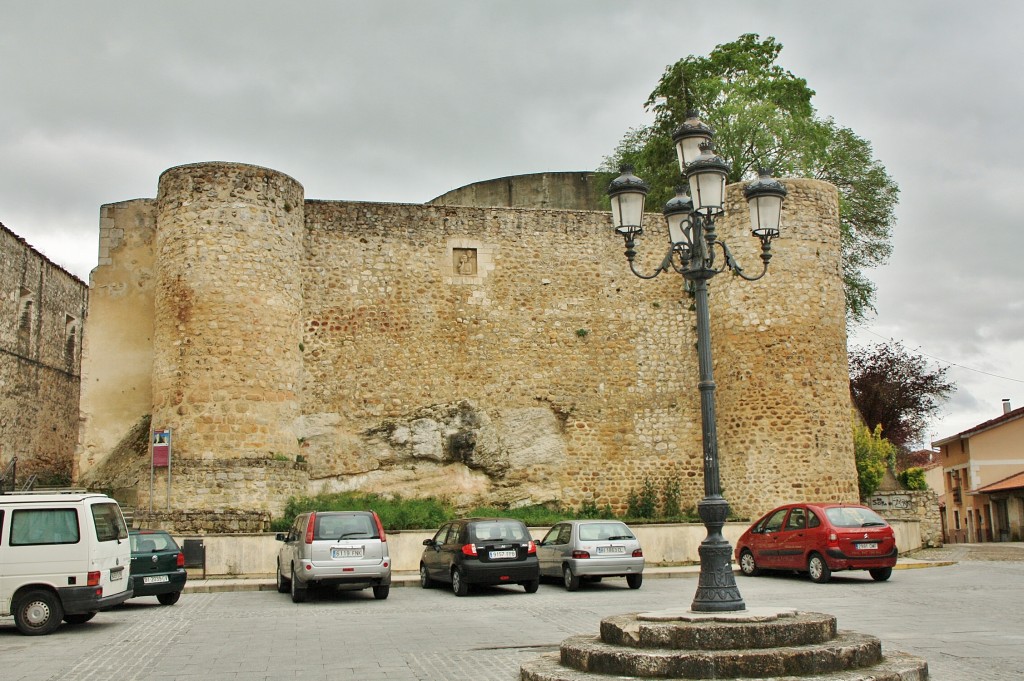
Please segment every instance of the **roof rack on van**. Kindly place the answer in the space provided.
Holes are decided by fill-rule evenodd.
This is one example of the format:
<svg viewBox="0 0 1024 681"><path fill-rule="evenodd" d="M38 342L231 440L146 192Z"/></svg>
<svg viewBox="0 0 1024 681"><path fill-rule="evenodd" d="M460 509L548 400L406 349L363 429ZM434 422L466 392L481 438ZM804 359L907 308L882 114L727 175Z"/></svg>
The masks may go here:
<svg viewBox="0 0 1024 681"><path fill-rule="evenodd" d="M83 488L37 488L35 489L15 492L16 494L23 495L41 495L64 494L83 494L91 492L87 489Z"/></svg>

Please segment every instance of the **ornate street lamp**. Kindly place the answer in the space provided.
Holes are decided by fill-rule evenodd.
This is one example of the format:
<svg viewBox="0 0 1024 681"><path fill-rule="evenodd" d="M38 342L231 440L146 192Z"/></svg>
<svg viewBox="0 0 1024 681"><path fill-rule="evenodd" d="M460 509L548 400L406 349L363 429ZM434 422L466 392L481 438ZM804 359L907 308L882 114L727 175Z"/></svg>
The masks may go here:
<svg viewBox="0 0 1024 681"><path fill-rule="evenodd" d="M682 275L695 300L703 454L704 496L697 506L699 515L708 533L699 548L700 572L698 587L690 609L696 612L729 612L746 610L731 568L732 547L721 533L730 508L721 493L719 470L715 404L707 281L727 269L746 280L753 281L765 276L771 257L771 242L779 233L782 202L787 193L785 187L762 170L758 179L748 184L744 191L750 210L752 235L761 241L762 271L755 276L748 276L735 260L726 243L717 238L715 221L724 211L725 185L729 165L714 153L711 141L714 133L691 112L674 135L681 170L689 185L693 199L680 188L664 209L669 235L668 249L659 267L650 275L638 271L635 264L636 241L643 233L643 205L649 186L633 174L633 167L623 165L620 176L608 187L615 230L625 239L625 254L632 273L643 279L652 279L670 270ZM721 252L721 263L715 255Z"/></svg>

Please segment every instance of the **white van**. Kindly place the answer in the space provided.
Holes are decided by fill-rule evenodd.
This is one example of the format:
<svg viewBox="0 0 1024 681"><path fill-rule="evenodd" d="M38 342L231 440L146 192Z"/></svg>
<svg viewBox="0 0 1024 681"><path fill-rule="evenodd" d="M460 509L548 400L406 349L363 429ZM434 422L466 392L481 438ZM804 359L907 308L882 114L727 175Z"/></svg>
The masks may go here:
<svg viewBox="0 0 1024 681"><path fill-rule="evenodd" d="M131 554L127 528L117 502L103 494L76 492L72 493L28 493L0 495L0 615L13 615L18 629L26 635L50 634L64 621L70 624L80 624L88 621L99 611L114 607L132 596L129 577Z"/></svg>

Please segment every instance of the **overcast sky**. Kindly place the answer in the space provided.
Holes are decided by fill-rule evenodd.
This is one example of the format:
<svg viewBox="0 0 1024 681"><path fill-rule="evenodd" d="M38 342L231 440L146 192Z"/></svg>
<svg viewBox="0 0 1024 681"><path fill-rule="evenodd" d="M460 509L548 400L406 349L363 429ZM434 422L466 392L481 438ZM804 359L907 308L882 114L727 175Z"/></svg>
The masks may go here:
<svg viewBox="0 0 1024 681"><path fill-rule="evenodd" d="M1024 3L920 1L835 3L817 1L737 2L562 0L407 0L267 2L247 1L73 2L0 0L0 221L58 264L87 281L97 261L99 205L156 194L158 174L175 165L214 160L251 163L286 172L305 186L306 198L422 202L470 182L523 173L595 169L628 129L652 120L642 105L668 64L751 32L776 37L784 46L779 62L816 90L815 108L868 140L902 190L891 263L869 274L878 287L877 316L851 332L851 345L897 340L946 367L959 388L930 428L931 439L949 436L1001 414L1001 398L1024 407L1024 271L1021 242L1024 177L1024 77L1020 73Z"/></svg>

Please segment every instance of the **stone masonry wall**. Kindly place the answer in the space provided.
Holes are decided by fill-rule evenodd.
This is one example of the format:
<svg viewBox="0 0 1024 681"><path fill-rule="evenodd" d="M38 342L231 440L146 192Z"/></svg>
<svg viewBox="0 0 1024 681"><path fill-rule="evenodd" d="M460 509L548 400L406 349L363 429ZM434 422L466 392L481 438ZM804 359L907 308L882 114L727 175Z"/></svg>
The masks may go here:
<svg viewBox="0 0 1024 681"><path fill-rule="evenodd" d="M556 501L573 506L590 502L623 510L628 494L650 477L659 487L675 476L682 482L684 504L697 502L703 490L694 321L680 277L666 276L647 283L632 276L604 213L373 204L306 202L307 260L304 276L305 439L311 475L342 489L410 490L512 503ZM723 275L711 281L711 303L719 396L719 428L724 485L735 512L751 516L787 499L856 500L856 482L847 425L848 398L843 297L839 262L837 197L830 185L811 181L788 181L787 220L768 277L754 284ZM399 457L368 445L366 436L392 421L422 422L411 414L424 405L460 403L492 420L538 408L550 410L565 452L509 471L497 481L470 457L469 465L437 446L437 455ZM743 218L722 221L721 231L743 263L758 264L738 186L730 189L732 214ZM661 259L662 240L644 237L648 271ZM494 449L517 434L497 427ZM475 264L460 273L460 253L469 250ZM474 431L478 442L489 447L485 426ZM430 439L445 435L431 428Z"/></svg>
<svg viewBox="0 0 1024 681"><path fill-rule="evenodd" d="M593 503L623 511L629 494L649 478L658 488L678 479L685 507L704 494L693 306L678 275L643 282L631 274L604 212L303 200L301 185L274 170L212 162L165 171L156 201L108 213L137 234L139 248L114 248L94 274L135 286L140 312L148 286L154 307L139 323L152 325L152 378L131 406L109 415L98 398L84 403L83 443L117 440L97 433L122 431L121 440L150 412L153 427L172 427L177 461L171 512L245 510L255 515L278 512L293 493L354 489L415 496L444 494L460 504ZM848 430L848 392L836 190L810 180L786 180L789 194L770 272L755 284L723 274L709 282L723 486L735 514L751 517L780 502L801 499L856 501L856 476ZM751 274L760 268L739 186L729 187L730 217L719 221L719 232ZM649 272L660 262L665 246L661 216L650 214L637 265ZM87 367L88 381L102 381L119 348L108 328L103 353ZM150 223L153 278L132 281L127 259L141 257ZM82 456L84 474L100 469L104 456Z"/></svg>
<svg viewBox="0 0 1024 681"><path fill-rule="evenodd" d="M878 490L864 502L888 520L910 520L919 521L921 525L921 540L924 547L942 547L943 541L938 495L932 490Z"/></svg>
<svg viewBox="0 0 1024 681"><path fill-rule="evenodd" d="M14 456L18 457L19 486L30 473L71 475L78 425L82 327L87 314L88 290L84 282L53 263L0 223L0 473Z"/></svg>

